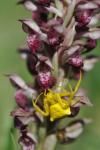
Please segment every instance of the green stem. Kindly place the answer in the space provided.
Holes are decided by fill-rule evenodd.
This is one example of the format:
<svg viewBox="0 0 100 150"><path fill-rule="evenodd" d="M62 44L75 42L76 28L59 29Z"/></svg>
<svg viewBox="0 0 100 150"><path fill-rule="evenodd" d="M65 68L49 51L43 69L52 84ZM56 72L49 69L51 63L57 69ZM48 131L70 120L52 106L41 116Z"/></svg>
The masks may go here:
<svg viewBox="0 0 100 150"><path fill-rule="evenodd" d="M38 142L36 150L44 150L43 147L44 142L46 134L46 129L42 127L38 128L38 134L37 134L39 142L38 140Z"/></svg>
<svg viewBox="0 0 100 150"><path fill-rule="evenodd" d="M48 136L47 136L44 141L43 146L41 150L55 150L57 142L57 139L55 134L53 134Z"/></svg>

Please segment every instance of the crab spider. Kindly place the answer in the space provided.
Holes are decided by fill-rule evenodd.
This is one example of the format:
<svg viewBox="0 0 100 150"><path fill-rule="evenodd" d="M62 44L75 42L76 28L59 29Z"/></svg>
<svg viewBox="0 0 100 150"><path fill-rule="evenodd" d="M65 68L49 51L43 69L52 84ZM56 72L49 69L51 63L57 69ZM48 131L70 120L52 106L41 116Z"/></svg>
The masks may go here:
<svg viewBox="0 0 100 150"><path fill-rule="evenodd" d="M63 92L59 92L59 93L52 91L54 90L48 89L47 95L46 92L42 93L39 95L35 101L33 99L33 105L37 112L38 112L42 115L46 117L46 116L50 116L50 121L54 121L55 119L60 118L67 115L70 115L71 113L70 106L72 102L73 104L74 98L74 97L79 88L82 78L82 74L80 72L80 78L76 85L74 90L72 90L72 88L70 84L68 85L70 89L70 91L69 91L65 89L63 89ZM43 109L45 110L43 110L36 104L38 99L43 93L44 98L43 101ZM64 99L64 97L68 97L68 100Z"/></svg>

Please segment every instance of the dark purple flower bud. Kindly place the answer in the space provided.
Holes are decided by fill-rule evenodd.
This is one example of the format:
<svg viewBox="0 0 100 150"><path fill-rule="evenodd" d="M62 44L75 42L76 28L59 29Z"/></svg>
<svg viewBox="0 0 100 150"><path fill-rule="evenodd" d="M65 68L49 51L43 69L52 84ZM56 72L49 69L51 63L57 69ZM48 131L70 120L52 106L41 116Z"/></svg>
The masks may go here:
<svg viewBox="0 0 100 150"><path fill-rule="evenodd" d="M43 24L41 23L47 22L48 12L45 8L41 7L43 8L39 7L38 6L38 10L33 12L32 13L32 19L37 22L37 24L41 26Z"/></svg>
<svg viewBox="0 0 100 150"><path fill-rule="evenodd" d="M37 142L35 138L31 133L23 132L22 132L20 137L19 140L20 145L21 145L23 150L35 150L35 146Z"/></svg>
<svg viewBox="0 0 100 150"><path fill-rule="evenodd" d="M23 60L26 60L29 53L30 53L30 49L29 48L25 46L22 46L18 48L18 52Z"/></svg>
<svg viewBox="0 0 100 150"><path fill-rule="evenodd" d="M50 29L50 31L48 33L48 40L50 45L53 46L54 46L59 44L61 39L60 40L60 35L56 30L52 29Z"/></svg>
<svg viewBox="0 0 100 150"><path fill-rule="evenodd" d="M35 55L29 54L27 58L27 65L29 72L33 75L37 74L36 67L36 66L38 59Z"/></svg>
<svg viewBox="0 0 100 150"><path fill-rule="evenodd" d="M63 19L59 17L57 18L55 20L55 18L48 20L47 25L50 26L58 26L63 24Z"/></svg>
<svg viewBox="0 0 100 150"><path fill-rule="evenodd" d="M60 129L57 133L57 137L60 142L63 143L68 144L66 143L71 143L77 139L83 132L84 131L84 127L88 124L91 123L91 120L86 118L82 119L78 119L70 123L66 128Z"/></svg>
<svg viewBox="0 0 100 150"><path fill-rule="evenodd" d="M77 116L80 110L80 108L78 107L73 107L69 108L71 109L71 115L67 116L69 117L73 117Z"/></svg>
<svg viewBox="0 0 100 150"><path fill-rule="evenodd" d="M91 50L95 48L97 44L97 41L93 39L88 39L85 47L89 50Z"/></svg>
<svg viewBox="0 0 100 150"><path fill-rule="evenodd" d="M83 58L80 56L74 56L70 58L69 57L68 63L73 66L76 67L82 67L83 65Z"/></svg>
<svg viewBox="0 0 100 150"><path fill-rule="evenodd" d="M32 107L31 108L27 108L27 110L19 107L20 108L17 108L11 112L11 115L14 119L15 117L14 124L16 128L21 128L22 126L26 126L31 122L35 121L35 119L36 121L35 116L38 118L40 117L36 116L37 115L33 112L35 111L31 109Z"/></svg>
<svg viewBox="0 0 100 150"><path fill-rule="evenodd" d="M36 11L32 12L32 19L37 22L41 21L40 20L40 16L39 11Z"/></svg>
<svg viewBox="0 0 100 150"><path fill-rule="evenodd" d="M21 121L16 115L14 118L14 127L18 129L21 129L24 125Z"/></svg>
<svg viewBox="0 0 100 150"><path fill-rule="evenodd" d="M36 34L34 35L32 35L32 34L28 36L27 41L29 47L31 51L32 54L33 52L33 54L40 49L41 45L41 42L39 38Z"/></svg>
<svg viewBox="0 0 100 150"><path fill-rule="evenodd" d="M29 101L24 92L22 91L24 90L18 90L15 94L15 99L18 106L24 108L28 105Z"/></svg>
<svg viewBox="0 0 100 150"><path fill-rule="evenodd" d="M45 73L42 72L38 74L40 75L37 76L37 81L39 86L43 89L47 89L51 87L55 84L55 80L56 81L54 77L53 78L49 72L45 72Z"/></svg>
<svg viewBox="0 0 100 150"><path fill-rule="evenodd" d="M84 27L84 26L88 25L92 18L91 11L89 10L78 10L75 15L75 18L78 23L77 27L78 25L79 29L80 27Z"/></svg>
<svg viewBox="0 0 100 150"><path fill-rule="evenodd" d="M36 0L37 3L43 6L47 6L46 7L50 6L51 0Z"/></svg>
<svg viewBox="0 0 100 150"><path fill-rule="evenodd" d="M73 73L71 77L72 78L76 80L79 80L80 78L80 73L81 71L82 75L84 75L83 66L82 68L78 68L74 67L72 68L73 72Z"/></svg>

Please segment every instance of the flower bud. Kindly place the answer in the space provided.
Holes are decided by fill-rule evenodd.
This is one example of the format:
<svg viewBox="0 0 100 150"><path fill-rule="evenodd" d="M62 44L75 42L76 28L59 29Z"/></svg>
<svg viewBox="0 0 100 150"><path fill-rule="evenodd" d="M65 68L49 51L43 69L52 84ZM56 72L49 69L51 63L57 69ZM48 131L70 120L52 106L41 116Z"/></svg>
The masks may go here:
<svg viewBox="0 0 100 150"><path fill-rule="evenodd" d="M18 129L20 129L24 127L26 125L24 125L22 121L21 123L21 121L16 115L14 118L14 127Z"/></svg>
<svg viewBox="0 0 100 150"><path fill-rule="evenodd" d="M15 94L15 98L16 102L19 107L25 108L28 103L28 100L26 96L22 90L18 90Z"/></svg>
<svg viewBox="0 0 100 150"><path fill-rule="evenodd" d="M19 137L19 142L22 147L23 150L35 150L35 147L37 142L34 136L32 135L34 134L29 133L26 131L24 132L22 132L20 138Z"/></svg>
<svg viewBox="0 0 100 150"><path fill-rule="evenodd" d="M53 46L58 45L60 42L60 36L58 32L57 32L53 29L51 29L48 33L48 40L50 45Z"/></svg>
<svg viewBox="0 0 100 150"><path fill-rule="evenodd" d="M36 56L31 54L29 54L27 58L27 66L29 71L32 75L37 74L36 67L37 62L38 60Z"/></svg>
<svg viewBox="0 0 100 150"><path fill-rule="evenodd" d="M81 56L74 56L70 58L69 57L68 63L73 66L76 67L82 67L83 65L83 60Z"/></svg>
<svg viewBox="0 0 100 150"><path fill-rule="evenodd" d="M91 50L95 48L97 44L96 40L92 39L88 39L85 47L89 50Z"/></svg>
<svg viewBox="0 0 100 150"><path fill-rule="evenodd" d="M36 2L41 5L43 6L47 6L46 7L50 5L51 0L37 0Z"/></svg>
<svg viewBox="0 0 100 150"><path fill-rule="evenodd" d="M32 35L29 35L27 39L27 43L30 49L33 54L40 49L41 45L41 42L39 38L36 34L34 35L30 34Z"/></svg>
<svg viewBox="0 0 100 150"><path fill-rule="evenodd" d="M78 107L73 107L69 108L71 109L71 115L67 116L69 117L73 117L77 116L80 110L80 108Z"/></svg>
<svg viewBox="0 0 100 150"><path fill-rule="evenodd" d="M65 128L61 129L57 132L57 136L58 140L62 143L67 143L65 144L70 143L74 141L83 133L85 125L89 124L90 122L91 124L91 119L83 118L85 119L78 119L72 122Z"/></svg>
<svg viewBox="0 0 100 150"><path fill-rule="evenodd" d="M39 21L40 23L40 16L39 11L33 11L32 14L32 19L38 23Z"/></svg>
<svg viewBox="0 0 100 150"><path fill-rule="evenodd" d="M78 10L75 15L75 18L78 23L77 27L78 25L79 29L80 27L84 27L84 26L88 25L91 20L92 16L91 15L91 11L89 10Z"/></svg>
<svg viewBox="0 0 100 150"><path fill-rule="evenodd" d="M37 81L39 86L43 89L47 89L51 87L55 84L55 78L51 76L52 75L48 72L44 73L43 72L39 73L39 75L37 77Z"/></svg>

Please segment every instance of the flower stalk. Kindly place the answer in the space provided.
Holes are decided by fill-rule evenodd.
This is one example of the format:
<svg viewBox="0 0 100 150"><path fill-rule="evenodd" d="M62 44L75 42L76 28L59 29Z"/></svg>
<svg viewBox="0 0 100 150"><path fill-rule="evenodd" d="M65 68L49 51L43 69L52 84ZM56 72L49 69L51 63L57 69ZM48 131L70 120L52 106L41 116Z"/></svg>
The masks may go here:
<svg viewBox="0 0 100 150"><path fill-rule="evenodd" d="M80 87L81 82L88 71L90 71L100 59L99 56L92 55L88 54L97 47L97 42L100 38L100 26L98 21L100 17L100 4L99 0L91 0L91 2L88 0L20 0L17 4L22 5L32 14L31 19L21 19L19 20L22 25L23 31L27 34L26 43L25 47L21 47L17 50L26 63L27 68L29 72L32 76L32 82L27 84L22 78L17 75L12 74L8 74L10 81L16 90L15 95L15 100L17 105L15 109L11 112L14 122L14 127L19 130L19 138L18 142L21 146L22 150L56 150L56 143L66 144L74 142L79 136L83 133L85 125L89 124L91 120L86 118L80 119L74 119L79 113L83 106L92 106L92 105L89 99L86 95L86 90ZM64 125L60 127L60 124L64 121ZM71 84L72 79L76 84ZM71 122L67 123L70 118Z"/></svg>

